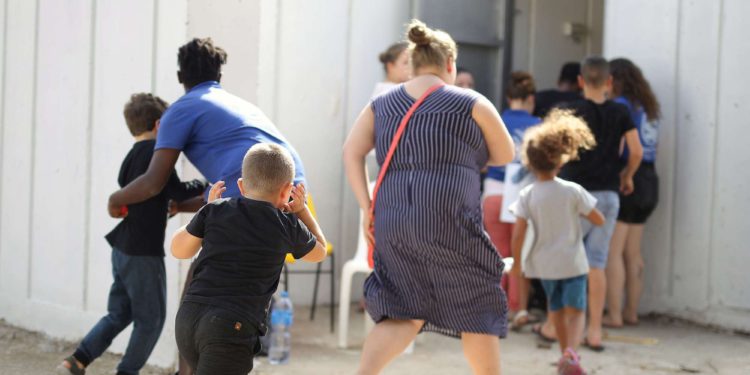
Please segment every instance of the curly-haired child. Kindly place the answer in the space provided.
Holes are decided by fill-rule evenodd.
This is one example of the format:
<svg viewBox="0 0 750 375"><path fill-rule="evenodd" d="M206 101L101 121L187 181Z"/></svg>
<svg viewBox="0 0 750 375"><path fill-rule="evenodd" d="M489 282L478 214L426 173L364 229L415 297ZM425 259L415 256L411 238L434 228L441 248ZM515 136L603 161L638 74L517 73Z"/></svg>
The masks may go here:
<svg viewBox="0 0 750 375"><path fill-rule="evenodd" d="M517 218L512 237L512 250L516 266L511 271L519 277L521 272L527 277L540 279L547 296L550 315L556 329L562 355L558 365L558 374L583 374L576 350L583 328L587 297L586 289L587 283L588 263L583 243L580 216L584 217L596 225L604 224L603 214L595 208L596 199L580 185L556 177L560 169L568 161L577 159L579 149L591 149L596 143L593 135L582 119L576 117L569 111L553 110L541 125L529 129L525 134L522 152L522 162L536 175L536 181L522 190L518 200L510 208ZM531 250L522 265L521 252L528 224L533 227L535 234Z"/></svg>

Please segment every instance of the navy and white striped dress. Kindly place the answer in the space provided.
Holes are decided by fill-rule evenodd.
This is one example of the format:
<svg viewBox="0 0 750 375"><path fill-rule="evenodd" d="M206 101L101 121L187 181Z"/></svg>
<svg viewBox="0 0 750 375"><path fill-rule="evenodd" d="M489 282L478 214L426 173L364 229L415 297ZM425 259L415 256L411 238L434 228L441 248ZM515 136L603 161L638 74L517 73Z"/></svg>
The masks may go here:
<svg viewBox="0 0 750 375"><path fill-rule="evenodd" d="M504 263L483 228L480 200L480 169L488 162L488 150L481 130L471 115L473 105L481 94L452 86L444 86L430 95L415 112L405 130L382 185L376 202L374 271L364 283L368 312L378 322L387 319L419 319L427 322L422 329L460 338L460 332L479 333L505 337L507 330L507 300L500 283ZM394 134L402 118L415 101L401 85L373 100L372 107L375 117L375 137L378 163L382 165Z"/></svg>

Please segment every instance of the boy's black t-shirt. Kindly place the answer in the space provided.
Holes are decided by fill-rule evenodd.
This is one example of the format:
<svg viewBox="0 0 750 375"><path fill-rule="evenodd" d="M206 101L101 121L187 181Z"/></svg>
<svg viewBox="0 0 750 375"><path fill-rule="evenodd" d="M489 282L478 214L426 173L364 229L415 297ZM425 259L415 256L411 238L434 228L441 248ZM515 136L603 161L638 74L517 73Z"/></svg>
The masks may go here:
<svg viewBox="0 0 750 375"><path fill-rule="evenodd" d="M105 237L111 246L129 255L138 256L164 256L164 242L168 211L168 200L182 201L202 194L206 188L205 184L197 180L182 183L173 169L164 190L157 195L145 201L136 204L128 205L128 215ZM122 188L146 172L154 152L155 140L144 140L135 143L123 161L119 172L118 183Z"/></svg>
<svg viewBox="0 0 750 375"><path fill-rule="evenodd" d="M568 103L577 101L582 99L581 93L576 92L566 91L562 91L555 89L551 89L538 92L535 95L535 102L533 114L534 116L542 118L546 116L551 109L564 105Z"/></svg>
<svg viewBox="0 0 750 375"><path fill-rule="evenodd" d="M601 104L586 99L567 104L561 107L574 110L575 114L583 118L594 135L597 143L593 150L583 151L579 155L580 159L567 163L560 172L559 176L564 179L578 183L589 191L618 191L620 183L619 173L622 167L619 156L621 140L625 133L635 128L627 108L621 104L608 100Z"/></svg>
<svg viewBox="0 0 750 375"><path fill-rule="evenodd" d="M309 253L316 246L316 239L302 222L293 214L284 213L268 202L238 197L217 200L204 206L185 228L189 233L202 239L202 249L194 266L193 278L184 297L185 301L217 306L235 312L256 326L261 334L265 333L265 319L270 301L278 286L281 273L287 253L291 253L296 260Z"/></svg>

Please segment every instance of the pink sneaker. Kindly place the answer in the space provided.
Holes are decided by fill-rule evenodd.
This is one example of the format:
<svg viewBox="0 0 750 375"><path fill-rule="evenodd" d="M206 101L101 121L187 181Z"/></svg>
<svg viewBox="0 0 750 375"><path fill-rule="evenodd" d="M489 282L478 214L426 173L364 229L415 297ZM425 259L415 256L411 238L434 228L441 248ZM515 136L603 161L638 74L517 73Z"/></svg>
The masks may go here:
<svg viewBox="0 0 750 375"><path fill-rule="evenodd" d="M575 351L571 348L567 348L565 352L558 362L558 375L586 375L586 373L581 366L579 357Z"/></svg>

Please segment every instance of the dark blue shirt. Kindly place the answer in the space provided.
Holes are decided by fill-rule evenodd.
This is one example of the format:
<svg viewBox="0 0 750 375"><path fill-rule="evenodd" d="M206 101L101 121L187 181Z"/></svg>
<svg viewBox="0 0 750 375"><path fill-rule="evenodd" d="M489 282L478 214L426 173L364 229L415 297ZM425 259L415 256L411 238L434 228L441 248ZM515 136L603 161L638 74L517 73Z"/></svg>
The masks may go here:
<svg viewBox="0 0 750 375"><path fill-rule="evenodd" d="M621 96L614 99L615 102L623 104L628 108L631 119L638 131L639 136L643 149L643 157L642 161L651 163L655 162L656 154L656 150L658 143L658 123L656 119L650 120L644 110L641 106L635 106L626 98ZM628 149L626 144L622 157L623 159L627 160L628 154Z"/></svg>
<svg viewBox="0 0 750 375"><path fill-rule="evenodd" d="M530 127L539 124L542 120L538 117L532 116L530 113L523 110L516 110L508 109L502 112L501 117L513 140L516 147L516 160L520 159L520 148L522 144L525 131ZM505 167L492 166L488 168L487 177L503 182L505 178Z"/></svg>
<svg viewBox="0 0 750 375"><path fill-rule="evenodd" d="M221 180L225 181L227 189L223 197L239 197L240 193L236 183L241 174L242 161L248 149L258 143L274 143L286 148L291 154L295 163L295 183L305 182L304 168L298 153L260 109L248 102L227 92L215 81L207 81L195 86L168 108L161 119L156 145L156 149L175 149L183 151L186 156L209 181L214 182Z"/></svg>

